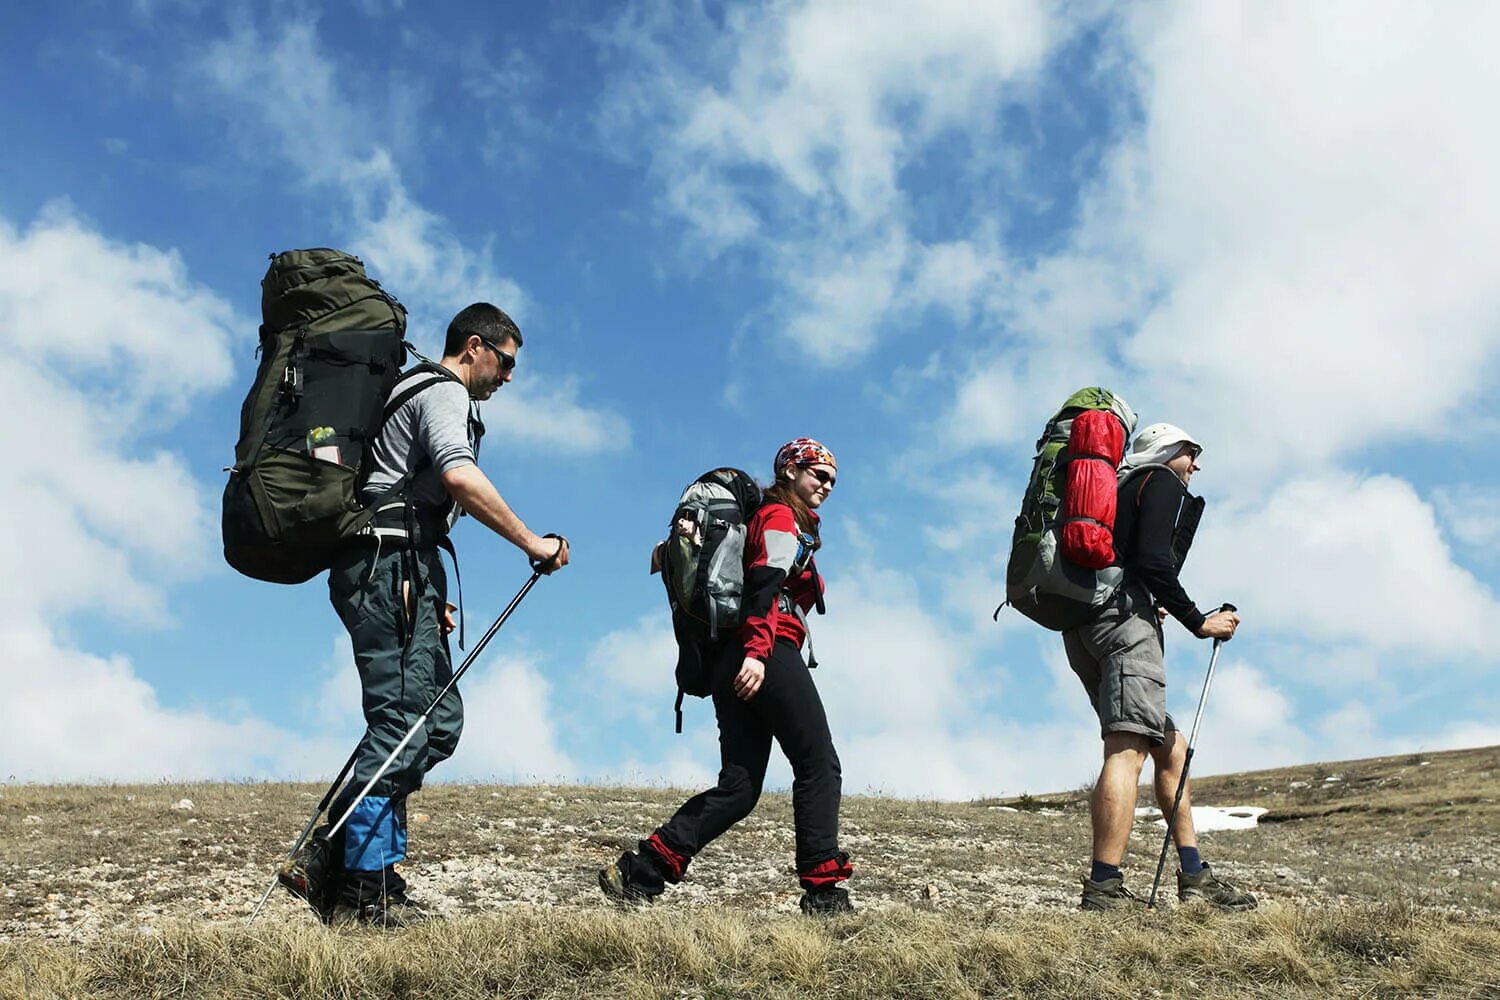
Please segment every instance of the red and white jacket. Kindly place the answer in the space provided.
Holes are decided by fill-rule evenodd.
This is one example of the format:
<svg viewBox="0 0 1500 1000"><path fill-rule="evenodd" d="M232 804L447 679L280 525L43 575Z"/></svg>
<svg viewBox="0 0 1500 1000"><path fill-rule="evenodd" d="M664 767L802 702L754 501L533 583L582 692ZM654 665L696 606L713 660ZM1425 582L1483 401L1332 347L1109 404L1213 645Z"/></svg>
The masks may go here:
<svg viewBox="0 0 1500 1000"><path fill-rule="evenodd" d="M804 624L791 608L792 603L805 614L816 605L823 590L823 581L805 558L800 566L796 564L799 547L799 532L792 509L785 504L771 503L760 508L748 523L745 544L744 593L742 599L743 623L739 631L746 656L766 662L777 638L789 639L800 648L806 636Z"/></svg>

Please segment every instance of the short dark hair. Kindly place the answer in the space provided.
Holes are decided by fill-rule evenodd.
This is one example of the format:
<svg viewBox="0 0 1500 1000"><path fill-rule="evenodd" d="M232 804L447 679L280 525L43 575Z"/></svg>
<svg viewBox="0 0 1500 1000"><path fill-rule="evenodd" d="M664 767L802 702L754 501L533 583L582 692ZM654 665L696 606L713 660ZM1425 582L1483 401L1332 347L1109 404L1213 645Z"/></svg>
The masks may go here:
<svg viewBox="0 0 1500 1000"><path fill-rule="evenodd" d="M522 335L517 325L504 311L487 302L477 302L466 307L456 314L448 326L444 350L445 356L454 356L461 352L470 336L477 336L503 349L509 341L517 347L523 346Z"/></svg>

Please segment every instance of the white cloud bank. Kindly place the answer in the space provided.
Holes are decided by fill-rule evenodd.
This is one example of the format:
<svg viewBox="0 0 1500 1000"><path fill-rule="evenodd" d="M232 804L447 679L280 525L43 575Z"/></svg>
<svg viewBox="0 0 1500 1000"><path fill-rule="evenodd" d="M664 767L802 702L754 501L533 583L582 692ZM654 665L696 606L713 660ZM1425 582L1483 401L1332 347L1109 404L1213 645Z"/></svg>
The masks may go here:
<svg viewBox="0 0 1500 1000"><path fill-rule="evenodd" d="M1500 351L1500 288L1493 279L1493 234L1500 223L1500 133L1487 125L1500 71L1482 40L1500 29L1500 11L1485 5L1322 4L1143 4L1112 23L1118 58L1109 70L1120 83L1114 115L1128 126L1103 160L1059 249L1035 257L1011 249L978 226L952 235L969 252L945 270L954 313L975 310L1003 334L987 337L955 371L957 396L940 427L944 438L962 446L1029 443L1039 416L1077 386L1103 381L1123 388L1146 420L1172 419L1208 442L1216 471L1268 478L1317 468L1367 446L1450 439L1453 417L1493 391Z"/></svg>
<svg viewBox="0 0 1500 1000"><path fill-rule="evenodd" d="M1311 660L1338 660L1344 674L1459 664L1467 677L1497 656L1483 629L1500 611L1493 589L1455 561L1439 524L1460 544L1482 546L1497 534L1490 488L1459 483L1426 500L1400 475L1341 470L1340 462L1451 441L1457 415L1480 412L1500 370L1500 285L1494 281L1494 234L1500 226L1500 133L1490 125L1500 71L1485 42L1500 29L1500 9L1479 4L1156 4L1116 13L1093 7L930 5L921 18L828 0L737 8L718 25L696 24L697 44L673 47L691 14L672 6L637 9L618 23L611 42L635 57L605 124L630 156L648 156L664 201L708 253L747 249L779 289L774 315L790 350L822 363L856 360L892 329L919 330L926 308L951 316L957 328L920 377L936 388L938 419L919 430L920 449L938 463L981 446L1026 451L1045 416L1074 388L1101 382L1122 388L1148 421L1173 419L1209 443L1200 485L1215 498L1187 575L1197 596L1242 603L1250 656L1257 636L1295 639ZM974 761L991 762L1003 785L1025 774L1078 777L1016 764L1036 745L1076 746L1076 731L1042 725L985 733L951 692L977 673L965 637L906 619L906 605L877 594L842 603L819 630L836 670L867 669L843 708L851 783L949 795L984 788ZM1035 250L1015 247L1008 202L1032 197L1015 162L1037 154L996 124L1004 107L1026 103L1057 55L1086 26L1104 30L1095 71L1116 127L1073 216ZM1487 723L1453 721L1427 737L1349 696L1318 711L1276 676L1249 667L1226 672L1227 706L1251 713L1234 766L1263 766L1253 746L1287 747L1300 758L1390 750L1394 727L1432 747L1493 735ZM969 553L1005 545L1006 518L984 533L967 523L928 530L966 539ZM984 581L995 570L989 556L954 554L951 575ZM952 185L968 213L924 214L923 199ZM934 687L914 690L895 664L905 662ZM973 622L972 602L953 601L952 619Z"/></svg>
<svg viewBox="0 0 1500 1000"><path fill-rule="evenodd" d="M159 625L170 619L161 585L200 572L214 547L210 504L178 454L142 448L143 435L167 427L197 399L222 387L229 378L232 331L248 327L221 298L192 281L176 253L106 240L63 205L54 205L25 230L0 219L0 389L12 418L0 423L0 502L6 523L17 527L0 550L0 574L11 583L0 609L0 749L3 777L42 780L93 778L134 779L236 775L265 767L272 728L253 720L231 721L200 711L166 709L126 659L87 653L67 639L69 623L79 616L104 612L123 620Z"/></svg>

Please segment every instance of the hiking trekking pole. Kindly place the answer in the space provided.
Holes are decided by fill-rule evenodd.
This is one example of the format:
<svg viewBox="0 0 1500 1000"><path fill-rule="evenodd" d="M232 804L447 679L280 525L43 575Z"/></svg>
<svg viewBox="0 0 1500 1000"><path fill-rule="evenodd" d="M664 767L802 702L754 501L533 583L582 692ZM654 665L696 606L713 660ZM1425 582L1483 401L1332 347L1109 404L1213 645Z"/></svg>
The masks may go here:
<svg viewBox="0 0 1500 1000"><path fill-rule="evenodd" d="M325 836L330 841L344 825L354 810L384 774L443 699L455 686L543 574L542 568L552 559L532 562L533 573L484 634L450 679L419 717ZM325 795L288 855L292 857L305 841L319 817L345 782L345 777L353 765L361 748L357 746ZM253 922L275 888L278 880L274 875L271 884L248 919L247 924Z"/></svg>
<svg viewBox="0 0 1500 1000"><path fill-rule="evenodd" d="M357 745L320 801L286 856L286 860L292 859L303 845L320 817L344 785L347 777L359 753L359 746ZM254 921L274 891L278 883L278 875L274 875L266 890L247 920L247 925Z"/></svg>
<svg viewBox="0 0 1500 1000"><path fill-rule="evenodd" d="M386 772L417 732L424 727L429 716L474 662L491 639L498 631L540 578L543 574L538 563L531 576L485 633L461 665L395 747L330 829L327 835L331 840L342 829L354 810Z"/></svg>
<svg viewBox="0 0 1500 1000"><path fill-rule="evenodd" d="M1173 829L1184 790L1187 784L1190 765L1194 754L1194 746L1221 645L1226 640L1214 638L1210 661L1205 677L1187 747L1183 766L1169 816L1166 821L1166 831L1147 907L1153 910L1167 853L1172 840ZM1221 605L1220 612L1235 612L1238 608L1227 602Z"/></svg>

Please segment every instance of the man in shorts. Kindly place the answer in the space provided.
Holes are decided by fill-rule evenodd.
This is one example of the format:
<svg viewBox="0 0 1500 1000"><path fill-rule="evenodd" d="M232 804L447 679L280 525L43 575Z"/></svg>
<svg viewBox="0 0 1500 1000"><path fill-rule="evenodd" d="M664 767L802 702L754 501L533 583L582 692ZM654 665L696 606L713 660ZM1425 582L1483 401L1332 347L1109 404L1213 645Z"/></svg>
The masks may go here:
<svg viewBox="0 0 1500 1000"><path fill-rule="evenodd" d="M1093 838L1092 870L1083 880L1082 909L1109 910L1141 903L1126 887L1121 869L1133 824L1138 782L1147 757L1154 762L1154 794L1164 816L1169 814L1185 764L1187 741L1167 713L1162 626L1169 613L1198 638L1230 639L1240 618L1229 610L1203 615L1177 579L1203 505L1186 491L1202 446L1178 427L1156 423L1138 434L1122 464L1115 532L1116 564L1124 569L1124 583L1117 598L1096 620L1062 633L1070 665L1082 681L1100 721L1104 762L1090 801ZM1221 880L1199 854L1188 788L1184 788L1173 831L1179 859L1178 894L1181 901L1201 899L1226 910L1253 909L1257 899Z"/></svg>

